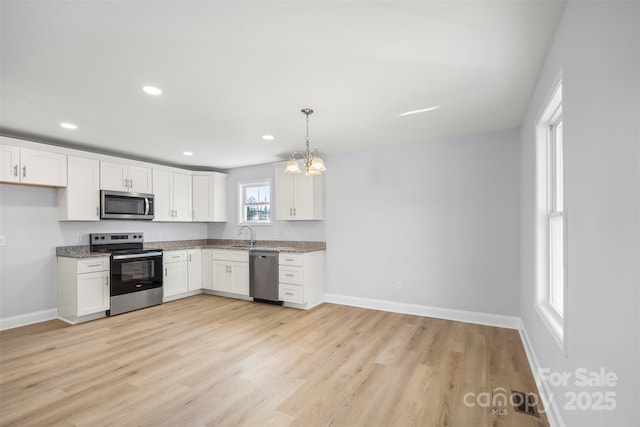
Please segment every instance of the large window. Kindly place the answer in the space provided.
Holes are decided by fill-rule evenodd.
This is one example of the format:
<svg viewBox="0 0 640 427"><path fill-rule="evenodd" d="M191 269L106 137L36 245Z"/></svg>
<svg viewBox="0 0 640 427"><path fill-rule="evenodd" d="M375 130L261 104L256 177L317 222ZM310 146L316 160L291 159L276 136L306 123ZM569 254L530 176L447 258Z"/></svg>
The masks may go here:
<svg viewBox="0 0 640 427"><path fill-rule="evenodd" d="M536 307L556 339L564 350L564 333L567 282L566 277L566 220L564 208L564 167L562 93L562 86L559 82L537 124L536 141L537 176L536 181L536 209L537 213L536 232L536 292L537 296Z"/></svg>
<svg viewBox="0 0 640 427"><path fill-rule="evenodd" d="M239 223L244 224L271 224L271 183L268 181L261 181L259 182L248 182L240 183L238 188L239 204Z"/></svg>

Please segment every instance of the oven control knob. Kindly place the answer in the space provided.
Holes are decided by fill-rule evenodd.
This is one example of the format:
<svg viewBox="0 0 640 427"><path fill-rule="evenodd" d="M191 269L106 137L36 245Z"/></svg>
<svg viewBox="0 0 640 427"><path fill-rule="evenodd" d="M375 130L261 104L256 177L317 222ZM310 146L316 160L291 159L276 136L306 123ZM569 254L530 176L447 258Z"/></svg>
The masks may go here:
<svg viewBox="0 0 640 427"><path fill-rule="evenodd" d="M101 236L100 239L103 240L106 238L103 236Z"/></svg>

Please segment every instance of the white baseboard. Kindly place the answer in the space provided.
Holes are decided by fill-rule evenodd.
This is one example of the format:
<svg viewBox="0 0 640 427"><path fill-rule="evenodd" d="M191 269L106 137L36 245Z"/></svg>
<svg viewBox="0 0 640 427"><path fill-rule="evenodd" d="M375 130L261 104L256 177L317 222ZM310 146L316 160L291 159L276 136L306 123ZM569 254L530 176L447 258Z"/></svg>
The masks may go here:
<svg viewBox="0 0 640 427"><path fill-rule="evenodd" d="M541 380L540 375L540 365L533 349L533 347L525 328L524 324L521 319L519 330L524 349L536 383L540 397L543 402L550 402L545 407L546 414L550 425L550 427L565 427L565 424L556 403L554 399L551 399L552 393L547 382Z"/></svg>
<svg viewBox="0 0 640 427"><path fill-rule="evenodd" d="M325 302L371 309L443 319L484 325L512 329L519 329L521 324L520 317L501 315L444 308L412 304L372 299L333 294L325 294Z"/></svg>
<svg viewBox="0 0 640 427"><path fill-rule="evenodd" d="M57 309L51 309L15 316L0 319L0 330L5 330L28 325L45 321L56 319L58 315L58 310Z"/></svg>

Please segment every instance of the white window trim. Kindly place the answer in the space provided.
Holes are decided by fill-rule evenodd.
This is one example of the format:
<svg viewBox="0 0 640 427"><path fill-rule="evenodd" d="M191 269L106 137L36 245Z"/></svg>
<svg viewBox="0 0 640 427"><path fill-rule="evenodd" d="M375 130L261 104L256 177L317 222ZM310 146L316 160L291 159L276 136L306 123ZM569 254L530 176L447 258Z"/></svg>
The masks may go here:
<svg viewBox="0 0 640 427"><path fill-rule="evenodd" d="M568 288L567 263L567 222L566 205L563 201L563 232L564 269L563 292L563 316L549 301L550 286L549 251L549 218L556 213L549 213L550 200L549 181L547 166L550 159L549 147L550 143L550 126L562 112L562 80L559 76L549 99L536 122L535 135L536 172L535 185L536 200L535 213L535 293L534 306L536 311L563 353L567 355L567 341L566 337ZM543 192L539 191L540 188L547 189Z"/></svg>
<svg viewBox="0 0 640 427"><path fill-rule="evenodd" d="M273 184L271 178L266 178L264 179L260 179L244 181L238 181L236 194L237 198L237 225L267 226L272 226L274 213L273 206ZM243 199L243 187L253 185L268 184L270 189L270 214L268 222L260 221L243 221L243 210L244 206Z"/></svg>

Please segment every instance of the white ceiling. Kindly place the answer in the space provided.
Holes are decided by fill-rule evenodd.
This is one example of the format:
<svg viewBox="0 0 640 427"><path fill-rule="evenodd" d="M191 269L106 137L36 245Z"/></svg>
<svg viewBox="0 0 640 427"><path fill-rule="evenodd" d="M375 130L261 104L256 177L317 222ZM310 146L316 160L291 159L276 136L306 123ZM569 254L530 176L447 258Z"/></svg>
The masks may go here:
<svg viewBox="0 0 640 427"><path fill-rule="evenodd" d="M512 128L519 126L565 3L557 1L289 1L101 1L1 1L0 126L5 134L15 134L171 164L224 169L285 159L289 151L304 149L305 119L299 109L311 106L310 129L312 146L327 154ZM163 89L161 97L147 96L140 88L147 83ZM398 118L399 113L439 105L441 109ZM76 123L79 129L72 131L60 128L61 121ZM274 141L262 141L263 133L275 135ZM186 149L196 154L189 158L180 154Z"/></svg>

